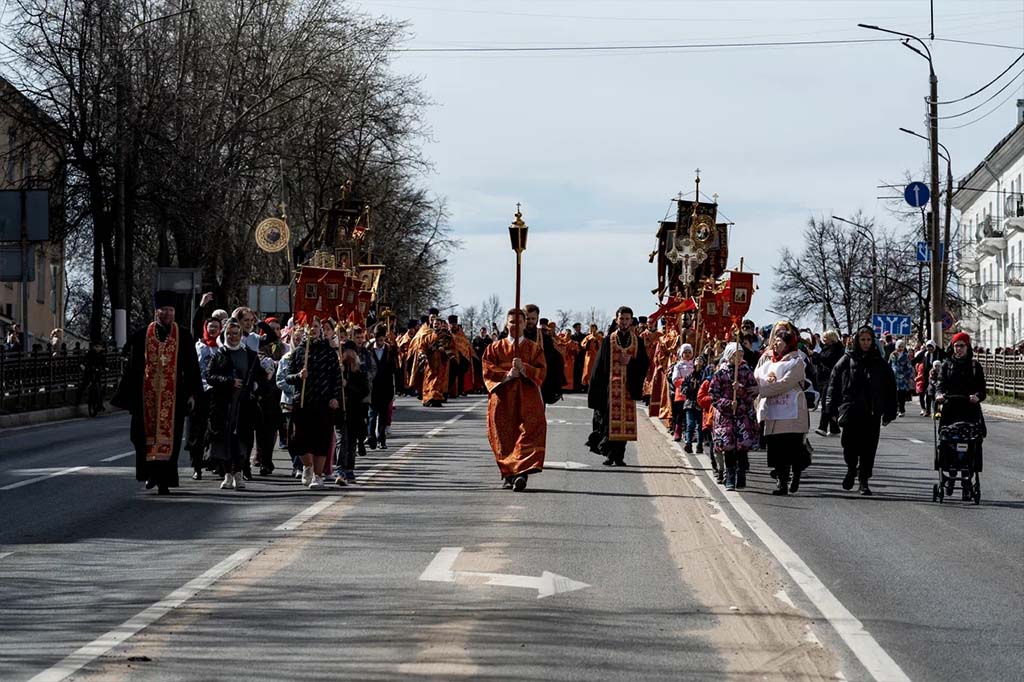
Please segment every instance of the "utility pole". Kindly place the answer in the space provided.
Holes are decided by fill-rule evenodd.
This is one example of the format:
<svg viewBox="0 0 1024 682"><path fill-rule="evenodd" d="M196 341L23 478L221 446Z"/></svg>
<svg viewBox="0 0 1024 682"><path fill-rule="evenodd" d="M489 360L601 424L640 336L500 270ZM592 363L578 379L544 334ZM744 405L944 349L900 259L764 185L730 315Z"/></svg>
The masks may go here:
<svg viewBox="0 0 1024 682"><path fill-rule="evenodd" d="M937 78L929 54L930 87L929 110L931 197L932 226L931 235L931 277L930 284L931 306L931 336L941 347L942 333L942 316L945 303L943 270L940 255L941 235L939 217L939 163Z"/></svg>
<svg viewBox="0 0 1024 682"><path fill-rule="evenodd" d="M877 266L877 250L875 237L873 229L861 224L833 215L833 219L853 226L864 231L859 233L863 236L867 236L871 242L872 265L871 266L871 318L870 322L873 323L874 317L878 312L877 279L878 279Z"/></svg>

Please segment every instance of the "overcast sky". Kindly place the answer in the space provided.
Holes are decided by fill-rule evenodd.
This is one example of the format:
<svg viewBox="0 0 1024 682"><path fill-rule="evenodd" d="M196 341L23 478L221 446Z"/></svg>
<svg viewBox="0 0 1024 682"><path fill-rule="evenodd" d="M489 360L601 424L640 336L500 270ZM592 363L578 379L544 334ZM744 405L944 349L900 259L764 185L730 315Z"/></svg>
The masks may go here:
<svg viewBox="0 0 1024 682"><path fill-rule="evenodd" d="M506 228L519 200L531 229L524 261L524 300L537 301L543 311L610 309L625 303L647 313L655 308L656 269L647 262L656 226L679 190L693 192L693 169L701 168L703 192L720 194L720 214L735 222L730 244L732 265L745 256L747 268L763 273L752 305L756 319L768 321L773 267L782 246L796 247L809 215L848 215L858 211L887 220L876 184L900 181L905 170L925 168L927 144L896 130L901 126L923 131L928 64L897 42L869 44L573 53L403 53L394 59L397 70L422 76L422 88L436 104L426 113L435 138L426 151L437 167L429 186L448 199L454 231L463 247L451 257L451 304L473 305L493 292L512 303L514 263ZM862 21L928 37L929 0L842 1L528 0L368 0L352 4L364 11L409 22L409 48L623 45L860 39L886 36L855 27ZM935 0L935 37L1024 46L1024 1ZM968 127L940 131L940 140L951 149L956 177L968 172L1016 122L1015 100L1022 95L1023 77L975 113L945 122L951 126L994 112ZM931 44L939 80L939 101L967 94L994 77L1019 55L1020 50L937 41ZM969 106L949 105L940 114L958 113ZM1023 61L1005 79L1022 72Z"/></svg>

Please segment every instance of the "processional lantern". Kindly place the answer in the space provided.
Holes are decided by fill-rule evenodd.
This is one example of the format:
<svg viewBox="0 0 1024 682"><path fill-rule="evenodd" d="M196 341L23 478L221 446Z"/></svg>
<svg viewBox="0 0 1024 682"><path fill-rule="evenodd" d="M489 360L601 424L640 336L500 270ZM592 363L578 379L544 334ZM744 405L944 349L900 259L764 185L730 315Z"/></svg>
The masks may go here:
<svg viewBox="0 0 1024 682"><path fill-rule="evenodd" d="M515 220L510 224L509 229L510 239L512 248L520 257L522 252L526 250L528 231L528 225L522 220L521 205L517 203L517 211L515 214Z"/></svg>

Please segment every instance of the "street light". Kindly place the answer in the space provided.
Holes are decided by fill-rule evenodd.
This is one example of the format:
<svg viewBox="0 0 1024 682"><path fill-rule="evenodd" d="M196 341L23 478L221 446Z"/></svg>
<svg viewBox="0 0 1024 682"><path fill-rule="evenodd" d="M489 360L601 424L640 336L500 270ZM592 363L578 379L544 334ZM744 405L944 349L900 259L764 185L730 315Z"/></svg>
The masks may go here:
<svg viewBox="0 0 1024 682"><path fill-rule="evenodd" d="M929 67L929 86L928 109L931 181L931 211L933 215L931 241L936 245L940 243L939 218L938 120L937 78L934 69L932 56L927 44L920 38L912 34L861 23L858 27L904 37L902 44L927 60ZM930 324L931 338L942 339L942 316L944 300L944 287L938 247L931 249L930 268L931 273L930 290L931 307ZM922 49L912 46L909 41L915 41Z"/></svg>
<svg viewBox="0 0 1024 682"><path fill-rule="evenodd" d="M871 228L849 220L833 215L832 219L854 226L860 230L865 230L859 234L866 234L871 242L872 259L871 290L871 297L872 303L871 307L872 323L878 311L877 290L877 256L875 236Z"/></svg>
<svg viewBox="0 0 1024 682"><path fill-rule="evenodd" d="M941 284L944 293L948 285L948 267L950 243L951 217L951 201L953 189L953 184L951 168L951 157L948 149L944 144L938 143L942 151L940 155L947 163L947 184L945 196L945 208L944 245L942 249ZM901 127L898 130L929 142L927 137L908 129Z"/></svg>

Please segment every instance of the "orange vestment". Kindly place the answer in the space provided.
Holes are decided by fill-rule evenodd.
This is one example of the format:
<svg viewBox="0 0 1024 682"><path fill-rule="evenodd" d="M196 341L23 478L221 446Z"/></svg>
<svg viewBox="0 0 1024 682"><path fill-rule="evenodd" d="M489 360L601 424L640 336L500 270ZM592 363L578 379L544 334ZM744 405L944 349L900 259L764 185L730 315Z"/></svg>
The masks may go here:
<svg viewBox="0 0 1024 682"><path fill-rule="evenodd" d="M576 359L580 352L580 344L573 340L569 334L562 334L557 337L559 341L557 347L563 358L563 364L566 369L565 374L566 380L562 388L568 391L572 391L576 389L574 381L574 373L573 368L575 367Z"/></svg>
<svg viewBox="0 0 1024 682"><path fill-rule="evenodd" d="M518 354L523 364L522 376L505 382L515 356L512 339L504 338L491 344L485 351L482 359L483 377L489 396L487 424L489 441L502 477L541 472L544 463L547 423L545 413L545 407L540 388L546 374L546 364L543 350L538 344L527 339L520 339L518 346Z"/></svg>
<svg viewBox="0 0 1024 682"><path fill-rule="evenodd" d="M591 375L599 354L602 339L600 334L588 334L581 343L581 348L585 354L584 358L581 382L584 386L589 386Z"/></svg>
<svg viewBox="0 0 1024 682"><path fill-rule="evenodd" d="M418 333L412 344L412 351L414 358L413 385L421 387L423 404L433 401L444 401L449 381L449 366L450 358L442 347L441 338L435 331L429 330ZM421 354L426 357L421 359Z"/></svg>

